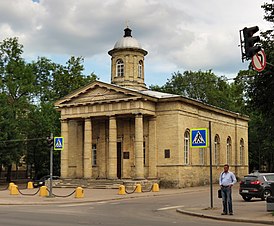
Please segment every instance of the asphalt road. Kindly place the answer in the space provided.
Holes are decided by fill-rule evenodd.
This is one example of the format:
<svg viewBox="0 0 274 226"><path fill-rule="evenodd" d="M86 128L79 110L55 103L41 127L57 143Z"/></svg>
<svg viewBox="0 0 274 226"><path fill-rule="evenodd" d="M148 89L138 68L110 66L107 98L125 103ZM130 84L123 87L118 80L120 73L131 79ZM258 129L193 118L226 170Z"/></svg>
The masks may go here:
<svg viewBox="0 0 274 226"><path fill-rule="evenodd" d="M179 195L173 195L146 197L98 202L67 204L33 205L14 205L0 206L0 225L23 226L75 226L79 225L110 226L158 226L176 225L189 226L236 226L251 225L243 223L223 222L184 215L175 211L176 209L185 205L194 207L199 205L201 201L209 200L208 192L191 192Z"/></svg>

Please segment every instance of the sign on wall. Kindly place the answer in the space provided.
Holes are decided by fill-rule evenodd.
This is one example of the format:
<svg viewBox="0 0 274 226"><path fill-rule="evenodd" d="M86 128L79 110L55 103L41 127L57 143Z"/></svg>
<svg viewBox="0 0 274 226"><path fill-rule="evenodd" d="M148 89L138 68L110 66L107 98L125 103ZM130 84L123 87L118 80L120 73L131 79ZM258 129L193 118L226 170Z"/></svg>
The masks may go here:
<svg viewBox="0 0 274 226"><path fill-rule="evenodd" d="M206 128L193 128L190 130L191 148L204 148L208 147L208 129Z"/></svg>

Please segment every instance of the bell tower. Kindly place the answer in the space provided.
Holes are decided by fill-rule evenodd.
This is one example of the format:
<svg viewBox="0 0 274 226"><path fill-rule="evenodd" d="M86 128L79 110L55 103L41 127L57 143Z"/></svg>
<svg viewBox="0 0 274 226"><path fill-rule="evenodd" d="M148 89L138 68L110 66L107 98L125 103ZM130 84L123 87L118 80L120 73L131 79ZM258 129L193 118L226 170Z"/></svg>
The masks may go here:
<svg viewBox="0 0 274 226"><path fill-rule="evenodd" d="M146 56L148 52L142 48L138 41L134 38L133 38L131 34L132 30L128 27L124 29L124 36L119 40L115 44L113 49L108 52L111 57L111 83L124 87L130 88L138 90L143 90L147 89L144 80L144 56Z"/></svg>

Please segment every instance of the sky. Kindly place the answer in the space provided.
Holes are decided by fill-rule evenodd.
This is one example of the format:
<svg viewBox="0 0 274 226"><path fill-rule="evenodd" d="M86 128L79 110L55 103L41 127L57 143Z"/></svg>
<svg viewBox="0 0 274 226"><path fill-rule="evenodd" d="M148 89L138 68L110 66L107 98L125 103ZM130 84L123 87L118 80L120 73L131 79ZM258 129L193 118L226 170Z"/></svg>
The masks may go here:
<svg viewBox="0 0 274 226"><path fill-rule="evenodd" d="M36 61L38 57L46 57L56 63L65 65L71 56L84 57L85 75L95 73L101 81L109 83L111 78L110 73L111 61L108 51L112 49L117 41L122 38L126 25L132 29L132 35L148 53L145 59L145 82L148 86L165 84L175 72L212 70L217 76L235 77L239 71L247 69L249 61L242 63L241 56L239 31L245 27L259 26L261 32L273 28L273 25L263 20L264 12L261 6L265 1L270 4L271 0L170 0L47 0L0 0L0 41L12 37L18 37L24 51L23 56L27 62Z"/></svg>

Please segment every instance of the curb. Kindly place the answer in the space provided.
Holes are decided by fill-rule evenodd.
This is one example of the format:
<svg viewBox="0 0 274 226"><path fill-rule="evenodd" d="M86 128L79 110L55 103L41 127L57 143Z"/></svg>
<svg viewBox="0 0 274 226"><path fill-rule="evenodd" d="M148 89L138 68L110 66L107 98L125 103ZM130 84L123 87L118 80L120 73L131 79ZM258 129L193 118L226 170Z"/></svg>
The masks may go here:
<svg viewBox="0 0 274 226"><path fill-rule="evenodd" d="M29 206L36 205L56 205L75 204L79 204L84 203L86 204L96 202L114 201L117 200L126 200L140 198L152 197L163 196L173 195L174 194L163 193L165 194L160 193L156 192L158 193L151 194L147 194L141 193L144 195L132 195L134 196L127 195L123 195L119 196L118 193L116 197L104 198L93 199L89 198L83 198L86 200L84 200L81 198L77 200L54 200L55 197L50 198L48 197L43 197L45 198L41 200L41 202L36 201L30 202L27 203L23 201L7 202L0 202L0 206L13 205L13 206L17 205L22 206L31 205Z"/></svg>
<svg viewBox="0 0 274 226"><path fill-rule="evenodd" d="M188 215L198 217L211 219L216 220L224 221L239 222L247 223L258 224L263 224L274 225L274 221L270 220L256 220L241 218L230 218L214 216L200 213L193 212L186 210L180 209L176 209L176 213L177 212Z"/></svg>

